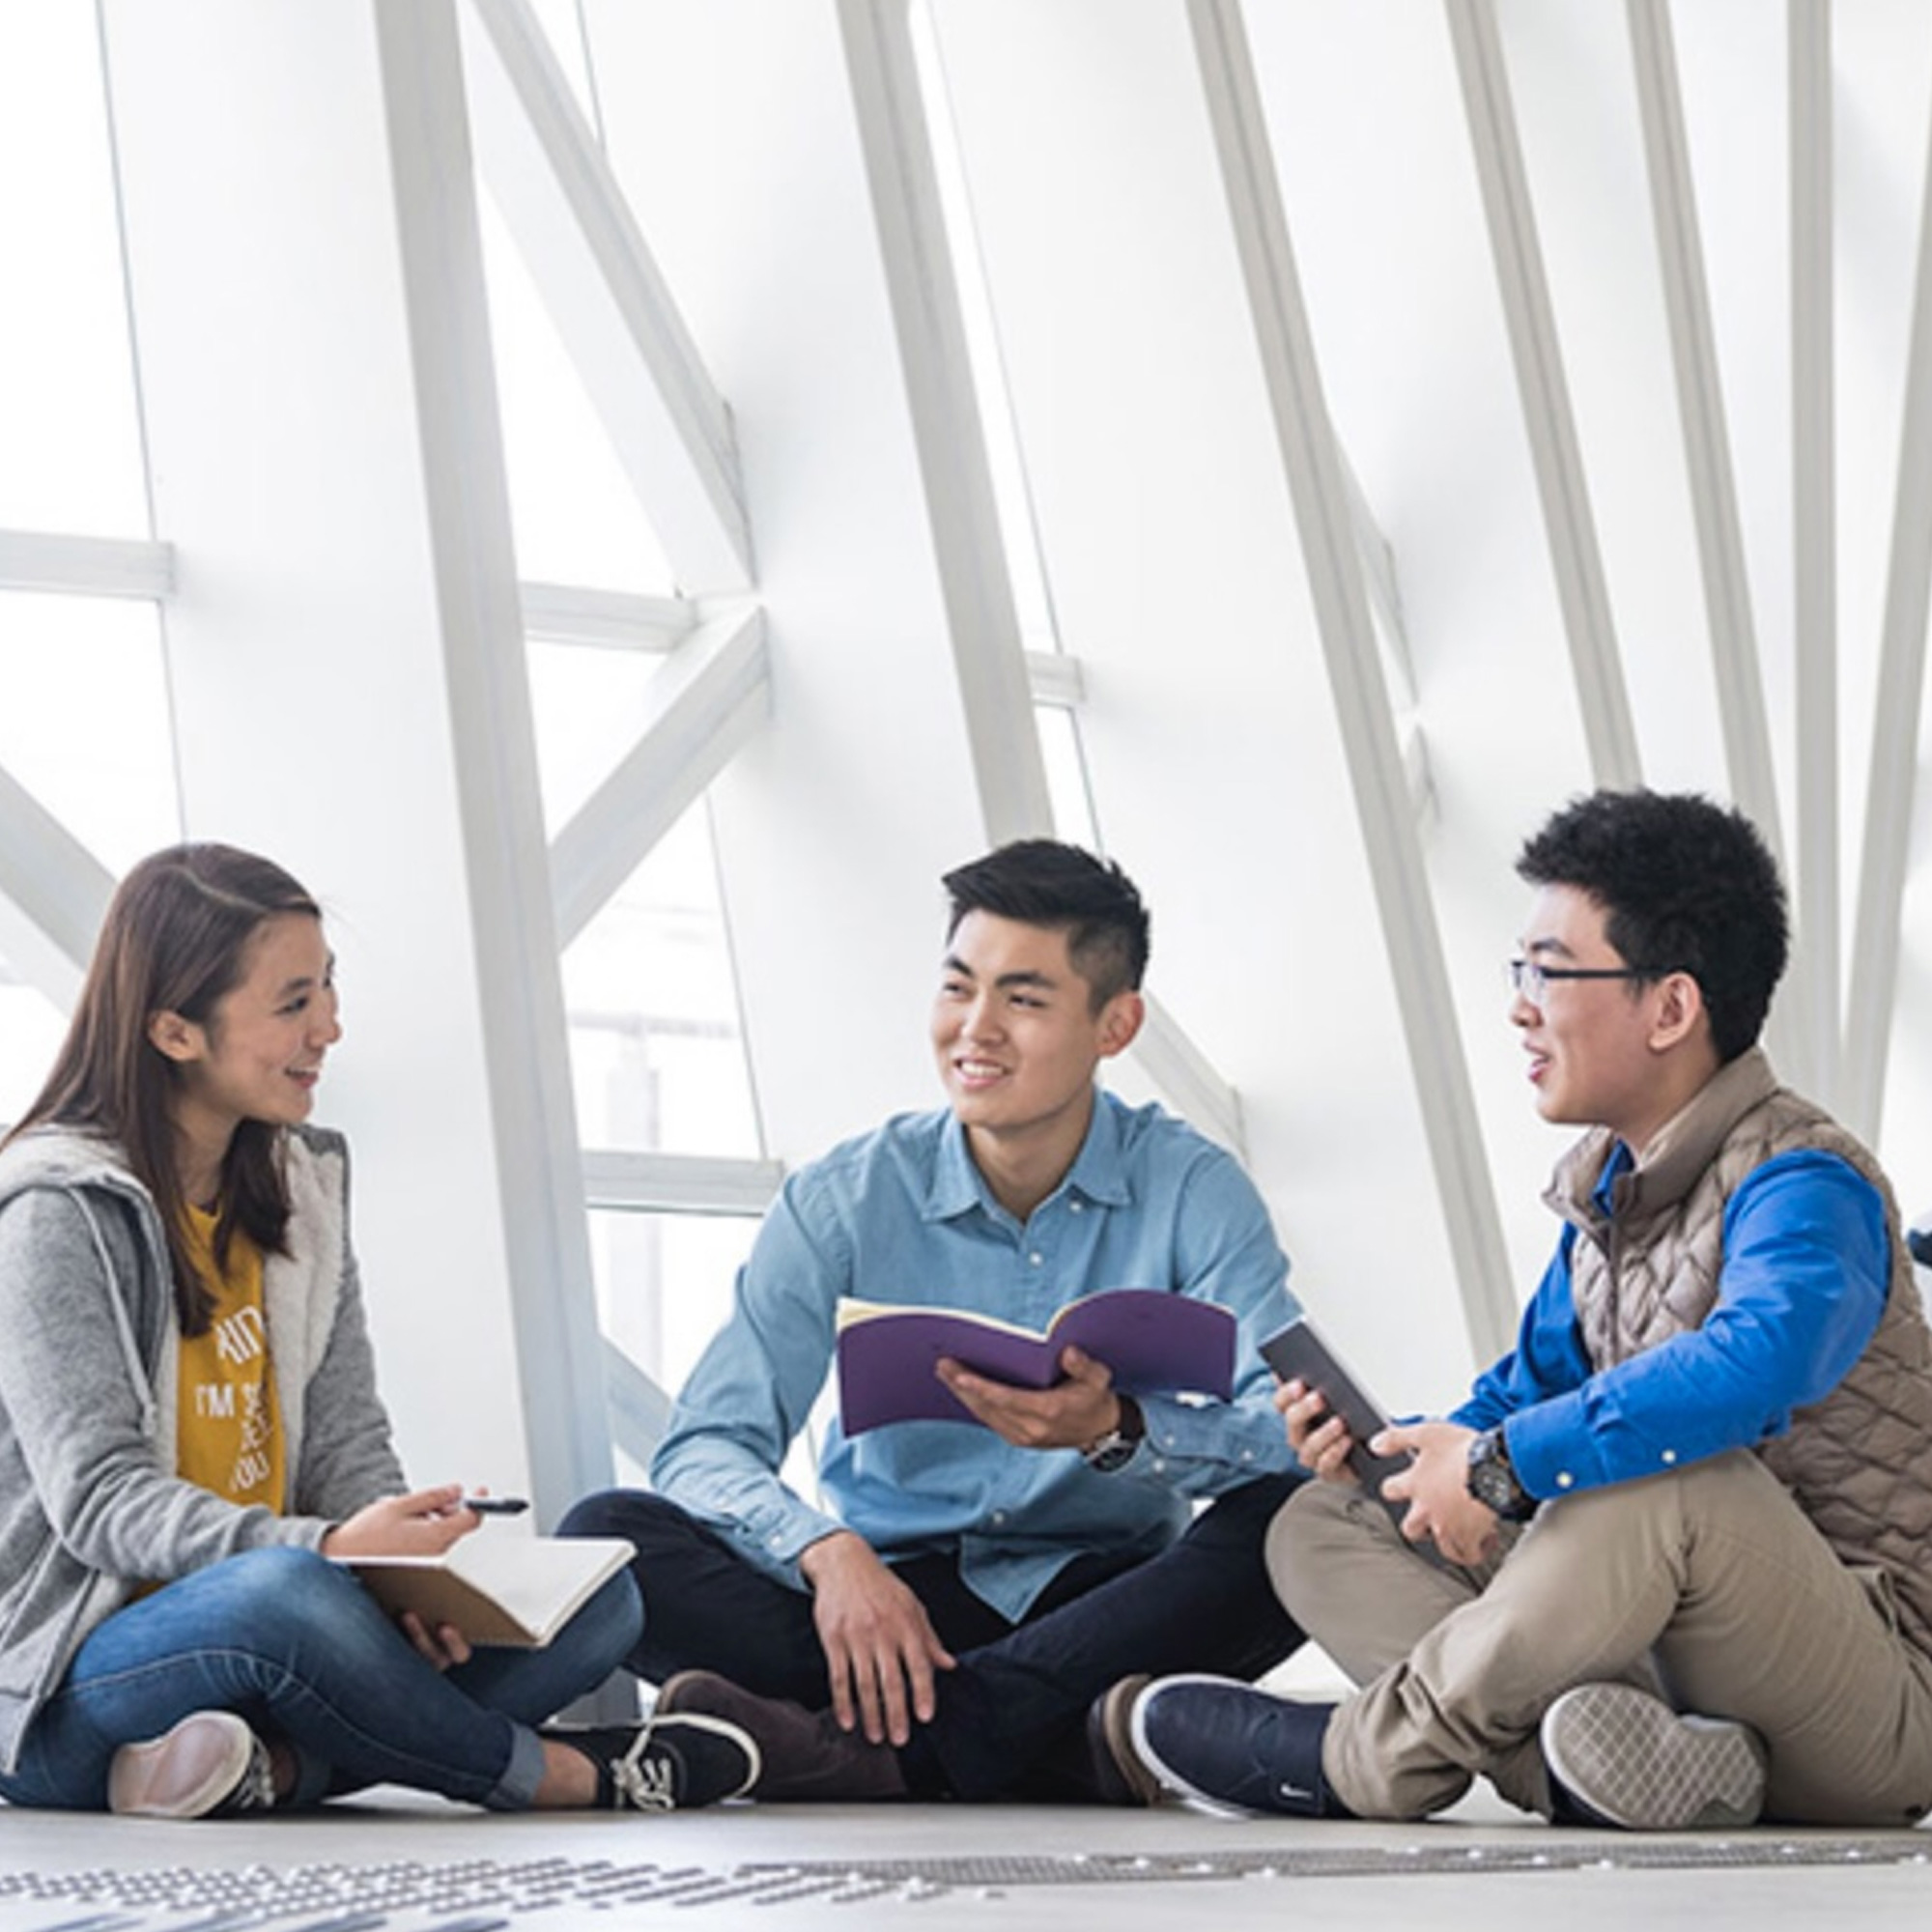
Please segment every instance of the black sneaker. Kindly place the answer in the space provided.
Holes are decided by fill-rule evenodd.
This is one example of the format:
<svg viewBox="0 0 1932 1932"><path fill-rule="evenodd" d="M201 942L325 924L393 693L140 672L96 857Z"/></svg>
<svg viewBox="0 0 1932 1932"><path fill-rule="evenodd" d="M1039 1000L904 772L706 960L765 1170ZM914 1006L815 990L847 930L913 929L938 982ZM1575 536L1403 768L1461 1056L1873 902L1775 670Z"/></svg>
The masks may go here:
<svg viewBox="0 0 1932 1932"><path fill-rule="evenodd" d="M1299 1703L1278 1697L1239 1681L1208 1675L1180 1675L1156 1680L1133 1700L1129 1726L1135 1754L1160 1783L1183 1797L1226 1814L1345 1817L1351 1815L1329 1791L1321 1772L1321 1744L1334 1705Z"/></svg>
<svg viewBox="0 0 1932 1932"><path fill-rule="evenodd" d="M242 1717L226 1710L190 1713L159 1738L122 1746L113 1756L108 1776L108 1806L114 1813L176 1819L233 1816L270 1808L275 1801L270 1751Z"/></svg>
<svg viewBox="0 0 1932 1932"><path fill-rule="evenodd" d="M746 1794L756 1781L762 1765L754 1740L734 1724L705 1716L656 1716L640 1723L583 1727L547 1726L539 1734L546 1739L570 1746L591 1760L598 1773L597 1808L664 1811L698 1808Z"/></svg>
<svg viewBox="0 0 1932 1932"><path fill-rule="evenodd" d="M812 1712L792 1701L758 1696L715 1672L694 1668L674 1674L659 1690L656 1710L683 1720L719 1723L753 1737L761 1765L753 1796L762 1802L844 1803L899 1799L909 1795L897 1751L890 1743L871 1744L861 1730L841 1731L831 1710Z"/></svg>
<svg viewBox="0 0 1932 1932"><path fill-rule="evenodd" d="M1577 1687L1554 1701L1544 1716L1539 1738L1551 1780L1556 1822L1582 1822L1643 1831L1723 1829L1753 1824L1761 1812L1766 1785L1766 1751L1755 1732L1735 1721L1677 1713L1656 1696L1626 1684L1593 1684Z"/></svg>

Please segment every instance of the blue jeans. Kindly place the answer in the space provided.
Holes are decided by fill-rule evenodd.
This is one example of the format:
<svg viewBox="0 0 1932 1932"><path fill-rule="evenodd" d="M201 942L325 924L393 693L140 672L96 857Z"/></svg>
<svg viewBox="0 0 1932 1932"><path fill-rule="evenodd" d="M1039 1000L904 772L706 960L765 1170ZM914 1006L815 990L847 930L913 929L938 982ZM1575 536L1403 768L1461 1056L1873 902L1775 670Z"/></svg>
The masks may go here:
<svg viewBox="0 0 1932 1932"><path fill-rule="evenodd" d="M542 1747L533 1726L603 1681L640 1637L642 1605L627 1572L618 1574L543 1649L478 1649L469 1662L441 1673L417 1653L388 1616L345 1569L305 1548L275 1547L240 1553L174 1581L104 1620L86 1637L57 1690L30 1722L16 1772L0 1776L0 1797L16 1805L105 1809L108 1767L121 1745L156 1737L192 1711L222 1708L240 1713L264 1738L288 1744L299 1767L290 1804L304 1806L373 1782L394 1782L503 1810L528 1807L542 1776Z"/></svg>
<svg viewBox="0 0 1932 1932"><path fill-rule="evenodd" d="M1089 1551L1069 1561L1018 1623L1006 1620L966 1587L952 1552L932 1552L894 1561L895 1574L919 1596L938 1635L959 1662L939 1678L937 1714L899 1754L913 1796L1090 1803L1096 1795L1083 1728L1090 1704L1122 1675L1205 1671L1253 1680L1293 1651L1303 1637L1275 1596L1262 1553L1266 1526L1302 1477L1261 1478L1214 1499L1169 1548L1146 1558ZM632 1671L653 1684L688 1666L712 1669L754 1692L822 1709L831 1699L810 1596L750 1567L718 1534L656 1493L617 1489L574 1504L558 1526L560 1535L627 1536L639 1551L631 1567L645 1600L647 1631L628 1659Z"/></svg>

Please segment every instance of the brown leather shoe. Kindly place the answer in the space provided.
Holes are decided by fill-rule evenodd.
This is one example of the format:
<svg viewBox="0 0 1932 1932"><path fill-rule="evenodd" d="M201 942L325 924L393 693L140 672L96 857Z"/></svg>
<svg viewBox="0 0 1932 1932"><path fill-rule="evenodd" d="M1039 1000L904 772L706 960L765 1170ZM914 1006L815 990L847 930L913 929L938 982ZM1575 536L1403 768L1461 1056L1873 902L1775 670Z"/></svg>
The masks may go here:
<svg viewBox="0 0 1932 1932"><path fill-rule="evenodd" d="M859 1731L841 1731L831 1710L812 1712L794 1702L757 1696L715 1672L694 1669L676 1673L661 1687L655 1707L657 1717L698 1715L724 1719L753 1739L761 1761L759 1776L748 1794L758 1801L839 1803L905 1798L909 1794L895 1748L887 1743L873 1745Z"/></svg>
<svg viewBox="0 0 1932 1932"><path fill-rule="evenodd" d="M1086 1736L1096 1795L1102 1803L1132 1806L1151 1806L1161 1799L1160 1783L1133 1749L1130 1725L1133 1701L1152 1680L1147 1672L1121 1678L1093 1703L1086 1718Z"/></svg>

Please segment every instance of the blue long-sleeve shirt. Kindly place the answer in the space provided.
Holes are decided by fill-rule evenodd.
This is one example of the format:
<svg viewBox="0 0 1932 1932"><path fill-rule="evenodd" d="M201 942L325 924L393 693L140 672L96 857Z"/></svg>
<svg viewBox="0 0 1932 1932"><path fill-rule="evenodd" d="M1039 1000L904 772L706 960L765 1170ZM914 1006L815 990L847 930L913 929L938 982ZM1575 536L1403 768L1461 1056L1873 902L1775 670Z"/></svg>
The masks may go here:
<svg viewBox="0 0 1932 1932"><path fill-rule="evenodd" d="M1540 1498L1649 1475L1763 1440L1788 1430L1794 1409L1822 1400L1859 1359L1882 1316L1891 1269L1880 1195L1851 1165L1833 1155L1803 1150L1769 1160L1747 1177L1726 1204L1718 1299L1702 1325L1611 1367L1593 1373L1577 1322L1572 1294L1571 1257L1579 1233L1569 1225L1520 1325L1517 1347L1477 1380L1470 1398L1450 1419L1477 1429L1503 1425L1512 1463L1525 1490ZM1619 1146L1597 1185L1596 1202L1608 1213L1613 1180L1632 1164L1628 1150Z"/></svg>
<svg viewBox="0 0 1932 1932"><path fill-rule="evenodd" d="M1155 1106L1133 1109L1102 1092L1081 1151L1062 1182L1023 1224L999 1205L972 1161L962 1129L948 1112L900 1117L789 1178L737 1280L733 1313L693 1371L651 1466L657 1489L724 1533L748 1562L797 1586L800 1551L834 1529L851 1527L886 1556L956 1548L967 1584L1003 1614L1016 1619L1065 1563L1087 1549L1159 1549L1185 1526L1190 1500L1293 1465L1257 1343L1298 1311L1261 1197L1232 1156ZM784 1487L777 1473L823 1385L833 1355L838 1297L967 1308L1039 1330L1070 1300L1116 1286L1169 1289L1229 1305L1239 1319L1235 1400L1204 1405L1140 1396L1148 1435L1123 1470L1098 1475L1073 1451L1012 1448L988 1429L952 1422L894 1423L849 1439L831 1422L820 1459L821 1510Z"/></svg>

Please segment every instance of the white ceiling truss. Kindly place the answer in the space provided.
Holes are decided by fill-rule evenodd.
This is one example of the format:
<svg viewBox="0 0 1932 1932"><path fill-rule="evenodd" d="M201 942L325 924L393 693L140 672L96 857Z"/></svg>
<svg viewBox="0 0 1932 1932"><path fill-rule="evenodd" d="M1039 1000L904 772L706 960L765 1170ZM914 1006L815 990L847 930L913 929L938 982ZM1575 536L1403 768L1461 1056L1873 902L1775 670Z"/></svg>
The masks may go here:
<svg viewBox="0 0 1932 1932"><path fill-rule="evenodd" d="M1898 988L1900 931L1913 808L1918 794L1918 737L1923 696L1928 604L1932 602L1932 156L1929 151L1920 220L1889 567L1885 594L1880 668L1863 834L1863 860L1853 942L1843 1078L1846 1107L1853 1122L1871 1133L1882 1114L1892 1014Z"/></svg>
<svg viewBox="0 0 1932 1932"><path fill-rule="evenodd" d="M1327 412L1240 11L1235 0L1190 0L1190 21L1288 481L1395 980L1424 1122L1435 1160L1470 1336L1480 1356L1501 1352L1515 1327L1515 1302L1413 812L1373 621L1345 470Z"/></svg>
<svg viewBox="0 0 1932 1932"><path fill-rule="evenodd" d="M752 542L729 412L712 384L599 146L526 0L470 0L469 14L484 31L463 36L478 162L684 590L698 592L743 591L753 582Z"/></svg>
<svg viewBox="0 0 1932 1932"><path fill-rule="evenodd" d="M650 717L633 749L552 840L551 876L557 945L568 946L770 715L770 671L762 611L753 606L740 613L716 616L696 629L670 652L649 688Z"/></svg>
<svg viewBox="0 0 1932 1932"><path fill-rule="evenodd" d="M1446 13L1499 290L1594 779L1606 787L1641 783L1641 765L1593 514L1495 14L1492 0L1447 0Z"/></svg>

